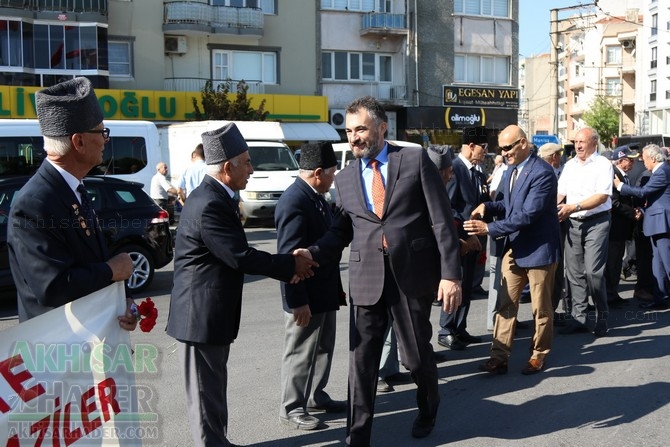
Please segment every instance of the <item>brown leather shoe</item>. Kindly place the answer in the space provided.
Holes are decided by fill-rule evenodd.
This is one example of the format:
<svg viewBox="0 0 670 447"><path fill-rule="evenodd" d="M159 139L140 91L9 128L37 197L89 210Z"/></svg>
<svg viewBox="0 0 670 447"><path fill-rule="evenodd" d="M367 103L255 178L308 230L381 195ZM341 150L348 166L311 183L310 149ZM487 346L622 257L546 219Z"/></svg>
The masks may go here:
<svg viewBox="0 0 670 447"><path fill-rule="evenodd" d="M506 374L508 371L508 367L507 362L495 359L490 359L485 363L478 366L479 370L493 374Z"/></svg>
<svg viewBox="0 0 670 447"><path fill-rule="evenodd" d="M543 369L544 365L543 359L535 358L530 358L525 367L522 369L521 373L525 375L531 375L539 372Z"/></svg>

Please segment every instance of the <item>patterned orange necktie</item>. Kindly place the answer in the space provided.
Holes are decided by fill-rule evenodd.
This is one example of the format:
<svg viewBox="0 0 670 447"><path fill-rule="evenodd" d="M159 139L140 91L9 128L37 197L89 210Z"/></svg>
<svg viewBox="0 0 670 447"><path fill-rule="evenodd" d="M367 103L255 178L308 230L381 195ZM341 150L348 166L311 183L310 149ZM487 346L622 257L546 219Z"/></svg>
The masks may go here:
<svg viewBox="0 0 670 447"><path fill-rule="evenodd" d="M385 195L385 189L379 166L379 162L375 159L372 159L369 163L369 165L372 169L373 173L372 184L372 189L373 209L375 213L380 219L382 215Z"/></svg>

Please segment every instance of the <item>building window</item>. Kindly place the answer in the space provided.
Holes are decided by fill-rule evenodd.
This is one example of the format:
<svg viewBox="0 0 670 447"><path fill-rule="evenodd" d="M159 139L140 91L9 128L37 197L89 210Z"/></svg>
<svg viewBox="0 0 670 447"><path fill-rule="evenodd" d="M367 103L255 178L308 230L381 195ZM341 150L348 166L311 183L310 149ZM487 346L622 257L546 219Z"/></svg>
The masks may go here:
<svg viewBox="0 0 670 447"><path fill-rule="evenodd" d="M608 78L605 80L606 84L606 96L621 96L621 85L620 78Z"/></svg>
<svg viewBox="0 0 670 447"><path fill-rule="evenodd" d="M230 79L234 81L239 81L243 80L248 84L252 83L277 84L277 57L276 53L270 52L262 52L222 50L213 50L212 55L212 77L214 80L223 81Z"/></svg>
<svg viewBox="0 0 670 447"><path fill-rule="evenodd" d="M606 46L606 64L621 64L621 46L619 45Z"/></svg>
<svg viewBox="0 0 670 447"><path fill-rule="evenodd" d="M387 55L382 55L374 53L360 53L336 51L324 51L322 54L322 78L325 80L361 81L370 82L392 82L392 57Z"/></svg>
<svg viewBox="0 0 670 447"><path fill-rule="evenodd" d="M508 85L510 82L510 65L508 57L472 55L460 55L456 54L454 58L454 78L455 82L460 82L482 84L499 84Z"/></svg>
<svg viewBox="0 0 670 447"><path fill-rule="evenodd" d="M653 14L651 17L651 35L653 36L657 35L658 29L658 14Z"/></svg>
<svg viewBox="0 0 670 447"><path fill-rule="evenodd" d="M650 85L650 95L649 100L650 102L654 102L656 101L656 97L657 81L655 80L651 80Z"/></svg>
<svg viewBox="0 0 670 447"><path fill-rule="evenodd" d="M653 47L652 49L651 47L651 55L650 68L655 69L653 68L657 68L657 47Z"/></svg>
<svg viewBox="0 0 670 447"><path fill-rule="evenodd" d="M506 17L505 18L509 17L509 0L454 0L454 13L461 14L479 16Z"/></svg>
<svg viewBox="0 0 670 447"><path fill-rule="evenodd" d="M379 12L390 12L390 1L384 0L380 1L370 0L321 0L321 9L338 10L370 12L372 11Z"/></svg>
<svg viewBox="0 0 670 447"><path fill-rule="evenodd" d="M22 34L22 30L21 26L22 22L10 20L0 20L0 66L9 67L23 67L22 42L21 36Z"/></svg>
<svg viewBox="0 0 670 447"><path fill-rule="evenodd" d="M119 37L110 38L108 49L109 69L110 77L125 79L131 78L133 75L133 51L132 53L133 43L130 39L126 39Z"/></svg>

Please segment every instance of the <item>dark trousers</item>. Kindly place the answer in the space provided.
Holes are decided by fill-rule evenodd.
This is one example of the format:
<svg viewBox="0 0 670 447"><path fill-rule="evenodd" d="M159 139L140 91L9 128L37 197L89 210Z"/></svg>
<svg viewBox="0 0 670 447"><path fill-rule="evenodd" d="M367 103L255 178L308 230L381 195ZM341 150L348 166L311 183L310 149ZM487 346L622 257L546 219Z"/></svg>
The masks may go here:
<svg viewBox="0 0 670 447"><path fill-rule="evenodd" d="M623 261L623 257L625 252L626 240L609 240L608 254L605 272L605 277L608 303L618 298L618 291Z"/></svg>
<svg viewBox="0 0 670 447"><path fill-rule="evenodd" d="M670 282L670 234L665 234L655 235L651 237L652 248L653 252L652 269L656 282L656 288L654 294L654 301L660 301L667 297L670 291L668 289L668 282Z"/></svg>
<svg viewBox="0 0 670 447"><path fill-rule="evenodd" d="M439 319L440 329L438 332L438 336L457 335L467 332L467 318L469 311L471 300L473 281L477 258L480 256L480 252L476 253L470 253L461 257L462 277L461 285L462 287L462 303L454 313L446 313L441 306L440 321Z"/></svg>
<svg viewBox="0 0 670 447"><path fill-rule="evenodd" d="M641 291L643 290L652 293L656 284L652 270L652 248L650 238L644 235L641 228L641 222L639 222L637 227L634 231L634 237L636 249L636 265L637 279L635 287L635 291Z"/></svg>
<svg viewBox="0 0 670 447"><path fill-rule="evenodd" d="M371 306L351 306L350 317L350 350L347 431L346 444L353 447L368 447L370 443L379 366L388 320L392 318L402 364L409 370L413 380L417 385L417 406L422 417L435 417L440 401L438 390L438 373L430 340L432 332L430 321L433 294L417 297L407 297L400 291L387 260L385 267L385 279L383 292L379 301Z"/></svg>

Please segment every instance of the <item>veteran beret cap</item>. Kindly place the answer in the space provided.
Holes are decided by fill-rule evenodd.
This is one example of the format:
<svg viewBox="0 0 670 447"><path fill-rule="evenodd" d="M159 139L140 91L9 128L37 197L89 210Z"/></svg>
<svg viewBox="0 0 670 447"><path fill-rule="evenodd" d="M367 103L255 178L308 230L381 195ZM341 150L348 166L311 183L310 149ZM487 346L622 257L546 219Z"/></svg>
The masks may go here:
<svg viewBox="0 0 670 447"><path fill-rule="evenodd" d="M452 153L451 146L447 145L441 146L430 146L426 149L430 158L439 170L446 169L452 166L452 160L453 156Z"/></svg>
<svg viewBox="0 0 670 447"><path fill-rule="evenodd" d="M322 142L318 143L309 143L302 146L300 150L299 168L306 170L314 170L318 168L326 169L337 165L338 161L333 150L332 143L328 142Z"/></svg>
<svg viewBox="0 0 670 447"><path fill-rule="evenodd" d="M86 77L78 77L35 92L35 99L36 110L41 132L44 136L53 137L67 136L93 129L103 121L103 114L91 83Z"/></svg>
<svg viewBox="0 0 670 447"><path fill-rule="evenodd" d="M488 143L486 128L482 126L478 126L476 127L471 127L463 129L462 144L466 145L472 143L476 145L482 145Z"/></svg>
<svg viewBox="0 0 670 447"><path fill-rule="evenodd" d="M212 165L222 163L248 151L248 146L242 135L237 127L234 123L229 123L216 130L205 132L201 135L203 146L206 165Z"/></svg>

